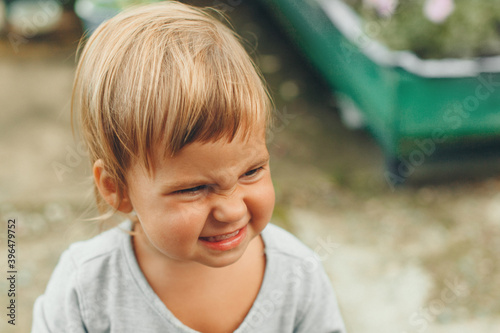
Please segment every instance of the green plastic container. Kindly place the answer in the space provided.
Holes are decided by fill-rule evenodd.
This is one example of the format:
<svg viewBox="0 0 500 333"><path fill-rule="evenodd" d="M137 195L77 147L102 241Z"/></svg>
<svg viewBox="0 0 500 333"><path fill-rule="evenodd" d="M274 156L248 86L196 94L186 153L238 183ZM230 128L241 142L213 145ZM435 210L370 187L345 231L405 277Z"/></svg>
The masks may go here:
<svg viewBox="0 0 500 333"><path fill-rule="evenodd" d="M348 103L341 103L359 111L367 128L371 131L384 150L387 158L389 170L396 177L405 177L408 170L423 163L427 159L434 158L446 151L459 151L469 148L475 149L500 143L500 57L470 60L449 59L441 60L421 60L411 53L390 51L363 33L363 22L348 6L336 0L264 0L263 4L271 10L285 29L327 81L342 100L347 99ZM377 25L365 26L375 33Z"/></svg>

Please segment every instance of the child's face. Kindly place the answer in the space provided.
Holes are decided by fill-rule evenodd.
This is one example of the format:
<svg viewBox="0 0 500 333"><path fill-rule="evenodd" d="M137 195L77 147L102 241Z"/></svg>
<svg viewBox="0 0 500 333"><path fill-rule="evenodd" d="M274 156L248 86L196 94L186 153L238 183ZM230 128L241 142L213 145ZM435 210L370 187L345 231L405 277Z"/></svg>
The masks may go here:
<svg viewBox="0 0 500 333"><path fill-rule="evenodd" d="M197 262L212 267L221 267L234 263L242 256L250 241L260 233L270 220L274 206L275 197L269 169L269 155L266 147L264 134L250 136L247 141L237 137L230 143L223 139L212 143L195 142L183 148L176 156L154 160L154 175L150 178L144 168L135 163L127 173L128 195L146 236L144 240L168 260Z"/></svg>

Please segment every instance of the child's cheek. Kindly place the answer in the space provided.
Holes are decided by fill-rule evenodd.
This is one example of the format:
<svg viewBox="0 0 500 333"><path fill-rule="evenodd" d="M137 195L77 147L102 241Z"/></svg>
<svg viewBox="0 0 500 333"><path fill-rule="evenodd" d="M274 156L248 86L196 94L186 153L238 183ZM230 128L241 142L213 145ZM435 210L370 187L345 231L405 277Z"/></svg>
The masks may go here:
<svg viewBox="0 0 500 333"><path fill-rule="evenodd" d="M188 242L198 238L208 220L209 220L210 210L208 203L203 200L197 200L189 202L181 202L168 206L164 211L164 215L162 219L163 231L167 232L170 238L175 234L175 241Z"/></svg>
<svg viewBox="0 0 500 333"><path fill-rule="evenodd" d="M254 221L257 220L261 220L261 223L267 224L271 218L275 203L275 193L271 178L270 176L267 176L266 179L262 179L261 186L255 190L252 196L252 213Z"/></svg>

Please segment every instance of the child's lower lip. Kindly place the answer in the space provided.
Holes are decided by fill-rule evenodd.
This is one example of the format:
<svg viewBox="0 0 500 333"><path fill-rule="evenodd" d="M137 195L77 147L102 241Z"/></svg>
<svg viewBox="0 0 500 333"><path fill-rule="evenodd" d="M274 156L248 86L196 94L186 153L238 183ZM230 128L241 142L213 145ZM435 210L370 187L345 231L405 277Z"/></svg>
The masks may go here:
<svg viewBox="0 0 500 333"><path fill-rule="evenodd" d="M199 239L204 245L205 246L213 250L222 251L224 251L232 249L236 247L242 242L246 235L247 228L246 225L238 231L240 232L234 236L230 238L219 241L213 242L200 238Z"/></svg>

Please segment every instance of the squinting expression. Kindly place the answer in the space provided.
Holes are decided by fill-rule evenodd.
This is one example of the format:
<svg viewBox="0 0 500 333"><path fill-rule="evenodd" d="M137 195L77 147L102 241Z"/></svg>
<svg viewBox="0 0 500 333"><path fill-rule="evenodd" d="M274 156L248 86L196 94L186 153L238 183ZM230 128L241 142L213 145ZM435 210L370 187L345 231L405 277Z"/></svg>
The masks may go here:
<svg viewBox="0 0 500 333"><path fill-rule="evenodd" d="M229 265L235 262L241 257L251 240L260 234L271 218L275 200L269 167L269 156L265 143L264 135L250 135L247 141L237 136L231 143L224 139L207 143L195 142L186 146L175 156L154 160L154 172L151 177L144 168L138 164L133 165L127 174L128 196L137 215L150 247L163 256L168 261L196 262L211 267L220 267Z"/></svg>

